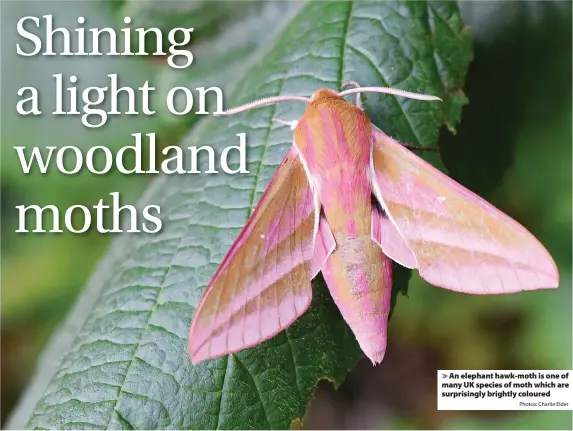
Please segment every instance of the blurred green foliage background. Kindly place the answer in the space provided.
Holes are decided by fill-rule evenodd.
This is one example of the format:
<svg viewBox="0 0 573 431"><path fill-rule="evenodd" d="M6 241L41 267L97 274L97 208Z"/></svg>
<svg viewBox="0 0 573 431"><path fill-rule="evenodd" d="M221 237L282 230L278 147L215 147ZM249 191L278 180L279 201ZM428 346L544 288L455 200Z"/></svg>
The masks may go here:
<svg viewBox="0 0 573 431"><path fill-rule="evenodd" d="M454 137L444 128L440 141L442 157L452 176L474 190L529 228L546 246L560 267L560 289L491 297L470 297L431 287L414 275L406 298L401 296L390 325L389 348L383 364L374 369L364 360L336 393L329 384L321 384L307 415L307 428L572 429L571 412L436 412L436 369L545 369L572 368L572 248L572 107L571 2L463 2L461 8L474 40L475 58L470 67L466 88L470 103L463 111L462 121ZM52 82L45 79L53 73L77 74L80 80L116 72L126 79L122 84L134 86L167 72L161 62L130 58L96 58L78 70L76 62L66 58L44 59L43 69L33 68L14 55L15 34L13 18L33 6L36 17L62 7L61 15L73 20L80 15L89 16L95 26L119 26L119 17L138 14L137 2L11 3L2 3L2 238L2 319L1 404L3 424L34 370L38 355L86 282L111 238L94 232L83 234L16 234L16 204L54 204L63 209L78 203L91 206L113 191L120 191L124 203L132 203L140 196L150 178L115 174L98 177L86 173L70 177L59 175L23 175L11 148L15 145L106 145L116 148L129 143L129 134L155 130L162 145L175 143L192 118L179 123L163 117L115 118L104 128L94 132L81 127L77 118L20 118L15 113L15 89L32 84L49 97ZM247 14L258 2L243 2L241 7L225 2L189 2L197 6L180 11L175 1L162 6L157 1L155 10L147 10L139 16L155 26L175 27L191 16L204 26L195 29L194 42L206 41L239 14Z"/></svg>

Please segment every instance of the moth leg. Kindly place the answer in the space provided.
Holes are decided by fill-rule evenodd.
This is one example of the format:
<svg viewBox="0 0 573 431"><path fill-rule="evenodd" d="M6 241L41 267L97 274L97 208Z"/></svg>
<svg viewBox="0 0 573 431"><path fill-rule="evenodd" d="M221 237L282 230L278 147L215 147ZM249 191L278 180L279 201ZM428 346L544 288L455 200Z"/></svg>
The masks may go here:
<svg viewBox="0 0 573 431"><path fill-rule="evenodd" d="M293 130L297 127L298 122L297 120L289 121L284 120L274 117L272 120L272 121L283 125L288 126Z"/></svg>
<svg viewBox="0 0 573 431"><path fill-rule="evenodd" d="M358 88L362 87L357 82L353 81L348 81L344 83L343 83L341 87L341 91L342 90L348 87ZM356 101L355 105L360 109L363 109L362 104L361 93L357 93L356 96Z"/></svg>
<svg viewBox="0 0 573 431"><path fill-rule="evenodd" d="M401 145L411 150L418 151L438 151L440 150L439 146L432 146L424 147L413 145L402 143L401 144Z"/></svg>
<svg viewBox="0 0 573 431"><path fill-rule="evenodd" d="M355 81L348 81L344 83L343 83L341 87L341 90L348 87L359 88L361 87L360 84Z"/></svg>

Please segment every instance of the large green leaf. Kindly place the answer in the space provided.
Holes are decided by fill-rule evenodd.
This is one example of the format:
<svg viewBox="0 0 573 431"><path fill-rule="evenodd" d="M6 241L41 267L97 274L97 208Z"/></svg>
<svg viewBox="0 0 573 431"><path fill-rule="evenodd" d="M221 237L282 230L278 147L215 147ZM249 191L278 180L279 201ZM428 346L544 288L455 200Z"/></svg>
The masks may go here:
<svg viewBox="0 0 573 431"><path fill-rule="evenodd" d="M291 143L289 130L270 122L274 115L287 120L297 118L305 108L299 104L285 104L249 112L235 117L201 120L181 145L212 145L217 152L238 142L237 133L247 132L249 175L208 174L161 177L154 182L139 205L160 204L164 229L156 235L124 235L116 240L40 364L38 372L11 425L41 428L188 428L285 428L303 415L317 380L327 379L339 384L360 356L356 341L337 311L322 281L315 282L313 305L293 326L270 340L238 354L192 366L186 352L187 330L202 292ZM300 10L276 37L250 56L251 66L242 72L242 78L226 100L228 106L275 94L309 94L321 87L339 88L344 81L354 80L366 85L386 85L443 96L445 103L429 103L370 94L365 106L374 123L402 141L423 145L435 145L440 125L458 121L463 100L461 88L472 51L455 2L345 2L299 3ZM409 272L399 271L394 288L404 290Z"/></svg>

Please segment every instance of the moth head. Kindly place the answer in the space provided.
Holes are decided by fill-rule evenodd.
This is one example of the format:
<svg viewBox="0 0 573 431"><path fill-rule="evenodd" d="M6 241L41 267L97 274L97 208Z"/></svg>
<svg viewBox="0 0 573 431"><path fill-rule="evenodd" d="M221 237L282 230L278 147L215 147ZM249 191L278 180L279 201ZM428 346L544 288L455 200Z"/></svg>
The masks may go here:
<svg viewBox="0 0 573 431"><path fill-rule="evenodd" d="M339 94L329 89L323 88L322 88L313 93L313 94L310 99L310 102L313 102L325 99L340 99Z"/></svg>

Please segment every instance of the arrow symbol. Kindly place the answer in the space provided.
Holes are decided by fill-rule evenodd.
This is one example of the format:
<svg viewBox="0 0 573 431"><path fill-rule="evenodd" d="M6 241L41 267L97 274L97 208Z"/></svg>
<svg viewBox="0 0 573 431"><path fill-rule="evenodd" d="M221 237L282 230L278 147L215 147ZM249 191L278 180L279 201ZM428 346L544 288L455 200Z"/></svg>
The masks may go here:
<svg viewBox="0 0 573 431"><path fill-rule="evenodd" d="M442 373L442 378L447 378L447 374Z"/></svg>

